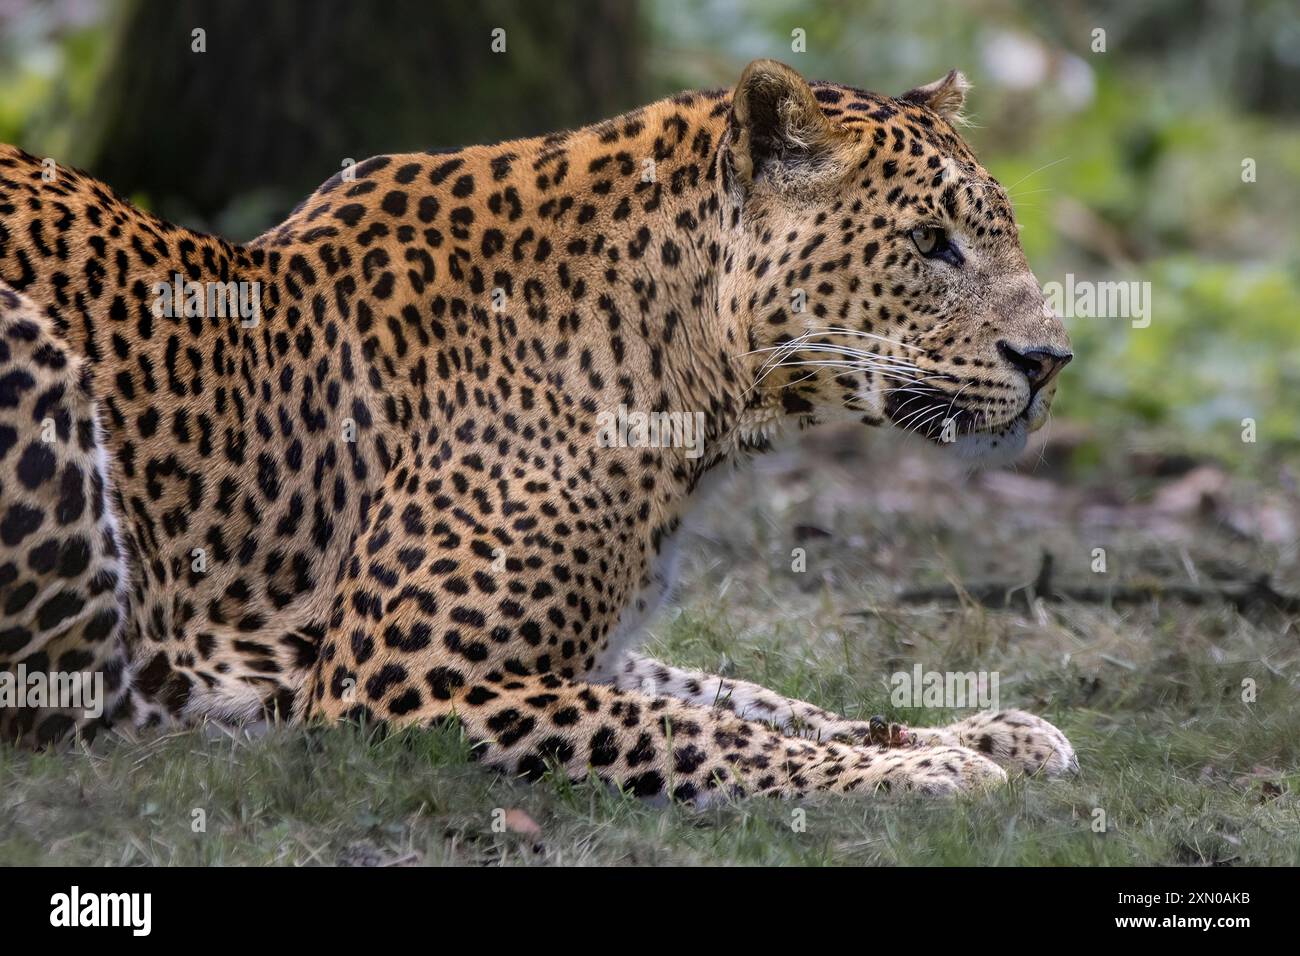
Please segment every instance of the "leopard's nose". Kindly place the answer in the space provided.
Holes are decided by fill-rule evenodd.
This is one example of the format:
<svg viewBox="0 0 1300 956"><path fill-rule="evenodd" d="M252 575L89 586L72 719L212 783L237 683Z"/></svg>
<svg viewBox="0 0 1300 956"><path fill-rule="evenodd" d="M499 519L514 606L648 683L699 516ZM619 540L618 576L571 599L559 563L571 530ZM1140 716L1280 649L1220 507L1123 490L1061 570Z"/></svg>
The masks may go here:
<svg viewBox="0 0 1300 956"><path fill-rule="evenodd" d="M1071 361L1073 354L1069 351L1045 347L1022 349L1013 346L1003 340L998 342L999 351L1011 364L1024 373L1029 383L1031 392L1037 392L1051 382L1063 367Z"/></svg>

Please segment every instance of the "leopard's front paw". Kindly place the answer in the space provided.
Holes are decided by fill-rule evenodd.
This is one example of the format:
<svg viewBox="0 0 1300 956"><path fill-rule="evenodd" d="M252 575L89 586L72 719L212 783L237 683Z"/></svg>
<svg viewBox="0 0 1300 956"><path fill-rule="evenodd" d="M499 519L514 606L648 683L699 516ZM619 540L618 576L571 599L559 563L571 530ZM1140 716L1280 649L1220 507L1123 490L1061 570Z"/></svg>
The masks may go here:
<svg viewBox="0 0 1300 956"><path fill-rule="evenodd" d="M910 735L906 726L902 724L888 721L883 716L877 715L869 718L868 725L867 742L877 746L886 747L897 747L908 746L910 742Z"/></svg>
<svg viewBox="0 0 1300 956"><path fill-rule="evenodd" d="M911 746L913 742L911 733L905 725L895 722L891 722L877 714L866 721L846 720L825 724L817 728L818 738L861 746L871 746L885 748L897 748Z"/></svg>
<svg viewBox="0 0 1300 956"><path fill-rule="evenodd" d="M982 712L937 731L914 731L912 736L919 743L948 743L971 748L1010 770L1027 774L1042 774L1053 776L1078 773L1079 765L1073 748L1063 733L1048 721L1023 711L1015 710Z"/></svg>

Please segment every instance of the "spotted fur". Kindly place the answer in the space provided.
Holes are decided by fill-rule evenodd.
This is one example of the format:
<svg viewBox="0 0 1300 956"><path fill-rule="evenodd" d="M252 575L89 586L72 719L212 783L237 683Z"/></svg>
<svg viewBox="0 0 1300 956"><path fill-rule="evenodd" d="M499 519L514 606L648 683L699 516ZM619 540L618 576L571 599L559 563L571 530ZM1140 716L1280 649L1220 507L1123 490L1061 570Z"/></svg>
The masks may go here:
<svg viewBox="0 0 1300 956"><path fill-rule="evenodd" d="M638 794L698 801L713 793L976 789L1014 770L1069 770L1074 752L1052 725L1018 711L979 716L977 733L961 724L874 744L868 727L748 684L680 671L631 655L642 623L671 585L675 536L706 487L788 427L847 417L910 429L976 458L1013 454L1044 415L1068 344L1026 265L1005 191L980 166L951 124L966 86L958 74L896 98L804 79L774 61L756 61L732 91L686 93L582 130L452 151L374 157L327 181L276 228L243 247L159 221L84 174L0 147L0 277L22 295L2 299L12 366L35 381L0 419L21 432L2 459L6 509L35 508L42 556L84 536L98 564L57 587L100 592L95 607L25 635L15 654L77 654L71 663L126 675L121 720L150 701L173 719L350 718L423 725L458 718L485 763L532 779L555 767L576 778L592 774ZM605 447L598 416L618 409L703 414L703 455L678 447ZM159 315L157 287L179 274L185 282L256 284L257 322L211 314ZM9 491L31 440L32 401L62 386L72 429L19 501ZM5 541L0 598L52 587L61 563L32 565L33 548ZM57 531L59 470L76 466L85 480L86 518L71 532ZM922 226L953 238L952 256L924 252ZM86 634L91 612L116 616L110 633ZM4 629L27 620L5 606Z"/></svg>

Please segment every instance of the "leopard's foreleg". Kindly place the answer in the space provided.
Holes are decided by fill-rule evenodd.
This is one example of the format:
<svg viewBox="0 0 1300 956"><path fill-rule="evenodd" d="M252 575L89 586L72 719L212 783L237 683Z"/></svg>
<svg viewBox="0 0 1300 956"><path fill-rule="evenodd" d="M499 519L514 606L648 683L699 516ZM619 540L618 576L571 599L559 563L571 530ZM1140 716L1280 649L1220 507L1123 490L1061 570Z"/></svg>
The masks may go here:
<svg viewBox="0 0 1300 956"><path fill-rule="evenodd" d="M615 672L612 683L615 688L668 695L699 706L722 709L749 720L759 721L789 735L815 740L902 747L962 747L979 751L1009 771L1053 775L1078 771L1078 763L1072 746L1060 730L1041 718L1019 710L985 711L942 728L913 729L875 719L853 720L800 700L789 698L754 683L671 666L639 654L629 653Z"/></svg>

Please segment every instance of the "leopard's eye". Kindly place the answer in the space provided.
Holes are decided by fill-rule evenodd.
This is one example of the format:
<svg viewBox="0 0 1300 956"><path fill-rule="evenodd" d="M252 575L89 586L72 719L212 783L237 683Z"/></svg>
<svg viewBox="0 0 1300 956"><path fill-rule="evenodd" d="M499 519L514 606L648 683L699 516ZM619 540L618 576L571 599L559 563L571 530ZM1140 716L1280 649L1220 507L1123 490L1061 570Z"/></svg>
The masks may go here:
<svg viewBox="0 0 1300 956"><path fill-rule="evenodd" d="M919 253L927 259L938 259L958 267L964 262L964 257L957 247L951 240L945 230L936 226L921 226L912 230L911 237Z"/></svg>
<svg viewBox="0 0 1300 956"><path fill-rule="evenodd" d="M943 230L933 226L922 226L912 230L911 237L919 252L924 256L931 256L946 240Z"/></svg>

